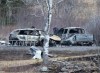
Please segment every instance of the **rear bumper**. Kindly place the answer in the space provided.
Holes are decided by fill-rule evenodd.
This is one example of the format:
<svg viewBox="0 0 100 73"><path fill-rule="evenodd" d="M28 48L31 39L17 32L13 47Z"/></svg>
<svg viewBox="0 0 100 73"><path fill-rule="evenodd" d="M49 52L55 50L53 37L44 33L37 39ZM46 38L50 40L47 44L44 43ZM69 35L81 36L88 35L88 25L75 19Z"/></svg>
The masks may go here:
<svg viewBox="0 0 100 73"><path fill-rule="evenodd" d="M92 45L93 43L93 41L77 41L72 44L81 45Z"/></svg>

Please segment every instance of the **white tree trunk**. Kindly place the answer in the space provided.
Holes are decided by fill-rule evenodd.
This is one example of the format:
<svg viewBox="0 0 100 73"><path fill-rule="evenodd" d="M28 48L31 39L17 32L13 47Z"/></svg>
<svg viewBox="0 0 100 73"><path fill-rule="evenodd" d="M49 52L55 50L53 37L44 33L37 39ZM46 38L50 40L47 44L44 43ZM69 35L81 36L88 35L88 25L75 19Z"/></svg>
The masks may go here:
<svg viewBox="0 0 100 73"><path fill-rule="evenodd" d="M43 63L46 67L48 63L48 55L49 41L49 35L50 27L52 16L52 2L53 4L52 0L47 0L48 13L47 20L44 30L45 34L44 44L43 51Z"/></svg>

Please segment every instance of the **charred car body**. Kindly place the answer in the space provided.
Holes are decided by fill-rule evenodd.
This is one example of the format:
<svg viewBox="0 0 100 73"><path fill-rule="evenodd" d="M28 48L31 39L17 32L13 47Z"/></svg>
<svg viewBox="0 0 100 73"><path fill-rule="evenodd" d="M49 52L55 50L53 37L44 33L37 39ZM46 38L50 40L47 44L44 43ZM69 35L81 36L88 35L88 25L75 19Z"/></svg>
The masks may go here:
<svg viewBox="0 0 100 73"><path fill-rule="evenodd" d="M65 28L62 28L55 32L57 33L55 35L59 36L61 39L60 44L65 45L83 45L92 46L92 45L94 42L94 38L92 34L87 34L83 28L79 27L69 27Z"/></svg>
<svg viewBox="0 0 100 73"><path fill-rule="evenodd" d="M16 29L11 32L9 38L9 42L11 45L15 45L26 46L30 45L31 47L32 45L39 46L43 46L44 37L43 32L41 29L31 28L25 28L23 29ZM57 36L51 36L50 39L49 45L51 46L55 45L55 42L56 41L55 38L53 38ZM54 41L54 40L55 40L55 41Z"/></svg>
<svg viewBox="0 0 100 73"><path fill-rule="evenodd" d="M9 43L12 45L16 44L17 45L31 45L36 44L34 45L39 44L40 44L40 41L42 41L44 37L43 36L41 33L42 30L34 28L26 28L22 29L16 29L11 32L9 38Z"/></svg>

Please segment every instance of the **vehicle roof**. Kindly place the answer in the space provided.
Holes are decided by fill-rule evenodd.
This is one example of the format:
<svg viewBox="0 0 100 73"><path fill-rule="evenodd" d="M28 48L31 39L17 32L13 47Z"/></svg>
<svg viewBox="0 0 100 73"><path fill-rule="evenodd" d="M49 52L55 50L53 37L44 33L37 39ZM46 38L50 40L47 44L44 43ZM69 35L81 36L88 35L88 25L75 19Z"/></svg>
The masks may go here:
<svg viewBox="0 0 100 73"><path fill-rule="evenodd" d="M79 28L84 29L81 27L67 27L63 29L72 29Z"/></svg>
<svg viewBox="0 0 100 73"><path fill-rule="evenodd" d="M21 29L14 29L17 30L41 30L43 29L31 28L25 28Z"/></svg>
<svg viewBox="0 0 100 73"><path fill-rule="evenodd" d="M30 28L23 28L21 29L17 29L13 30L10 34L13 34L15 31L20 30L37 30L42 31L42 29Z"/></svg>

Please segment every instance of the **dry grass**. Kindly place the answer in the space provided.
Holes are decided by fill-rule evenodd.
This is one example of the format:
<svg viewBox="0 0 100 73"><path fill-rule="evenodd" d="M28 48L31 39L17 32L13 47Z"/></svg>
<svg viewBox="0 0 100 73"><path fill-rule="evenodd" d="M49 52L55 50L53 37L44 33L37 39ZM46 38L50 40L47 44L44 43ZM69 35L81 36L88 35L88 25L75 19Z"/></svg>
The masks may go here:
<svg viewBox="0 0 100 73"><path fill-rule="evenodd" d="M41 64L42 60L38 60L37 58L37 60L31 59L32 57L28 55L24 54L27 52L23 51L18 51L12 50L14 51L0 51L0 73L31 73L35 72L33 73L37 72L36 69L37 71L36 67L37 69Z"/></svg>
<svg viewBox="0 0 100 73"><path fill-rule="evenodd" d="M25 49L24 51L20 51L16 50L18 51L12 50L14 51L0 51L0 73L39 73L39 71L38 71L41 66L42 66L42 62L41 64L42 60L35 60L31 59L32 57L28 55L24 54L26 53ZM61 52L58 54L58 53L56 54L59 55L59 57L57 56L57 57L49 59L55 61L60 60L64 60L68 59L72 58L70 59L75 58L80 58L78 54L77 56L77 52L75 56L75 52L74 55L71 51L70 56L69 55L67 52L64 57L64 55L63 56L61 55L60 57ZM92 56L90 55L84 54L86 55L83 54L80 55L82 56L83 55L83 57ZM94 52L93 50L93 54L96 54ZM95 52L97 52L96 50ZM65 53L61 53L63 54Z"/></svg>
<svg viewBox="0 0 100 73"><path fill-rule="evenodd" d="M18 61L0 61L0 73L30 73L37 72L36 69L37 71L36 67L37 68L42 64L40 62L43 60L20 60Z"/></svg>

